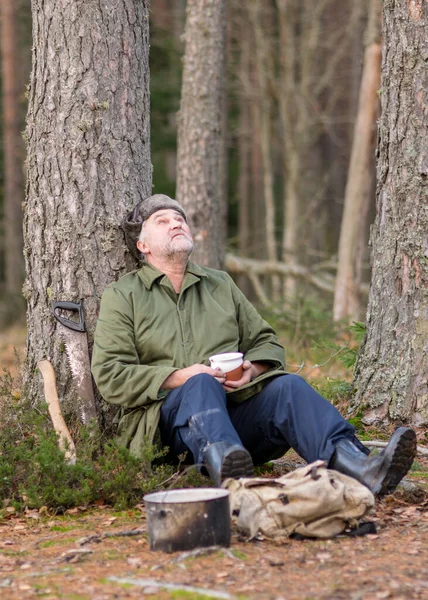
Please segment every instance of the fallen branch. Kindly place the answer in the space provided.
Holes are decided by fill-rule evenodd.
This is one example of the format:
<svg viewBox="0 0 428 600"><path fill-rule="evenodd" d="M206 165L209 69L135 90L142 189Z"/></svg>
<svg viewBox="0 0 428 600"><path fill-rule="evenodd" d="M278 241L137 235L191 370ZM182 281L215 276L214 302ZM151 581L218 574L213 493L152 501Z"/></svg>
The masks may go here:
<svg viewBox="0 0 428 600"><path fill-rule="evenodd" d="M173 563L179 563L190 558L200 556L208 555L216 552L222 549L220 546L210 546L203 548L197 548L193 550L180 553L178 557L173 558L170 562Z"/></svg>
<svg viewBox="0 0 428 600"><path fill-rule="evenodd" d="M219 551L231 558L235 560L240 560L227 548L216 545L203 548L197 548L193 550L180 553L179 556L172 559L166 563L161 565L156 565L151 567L150 571L154 571L164 567L170 564L178 564L187 559L201 556L205 556Z"/></svg>
<svg viewBox="0 0 428 600"><path fill-rule="evenodd" d="M88 543L96 542L96 543L100 542L103 538L126 537L130 537L145 534L147 529L133 529L135 530L130 530L118 532L106 532L101 534L97 534L81 538L78 542L80 546L82 546Z"/></svg>
<svg viewBox="0 0 428 600"><path fill-rule="evenodd" d="M59 447L64 453L67 463L71 464L75 464L76 460L76 449L70 433L63 417L57 392L55 372L49 360L40 360L38 363L39 370L43 378L45 398L48 406L48 410L51 418L54 429L58 435L58 443Z"/></svg>
<svg viewBox="0 0 428 600"><path fill-rule="evenodd" d="M93 553L93 551L89 549L79 548L73 548L62 553L58 560L64 562L68 562L72 563L80 561L82 557Z"/></svg>
<svg viewBox="0 0 428 600"><path fill-rule="evenodd" d="M144 579L122 578L113 576L108 578L107 580L123 584L132 585L144 588L155 588L186 592L205 596L227 600L236 600L236 597L228 593L210 589L207 589L190 586L179 584L172 584L150 579Z"/></svg>
<svg viewBox="0 0 428 600"><path fill-rule="evenodd" d="M318 289L333 294L335 286L335 278L331 274L327 272L321 275L319 269L311 270L299 264L287 264L282 262L276 261L257 260L238 256L228 253L225 258L225 266L228 272L235 274L244 274L249 278L253 285L258 299L265 305L269 303L258 278L267 275L278 275L286 277L291 276L309 283ZM368 284L361 284L358 288L359 292L364 296L368 295ZM332 268L332 264L328 263L328 268Z"/></svg>
<svg viewBox="0 0 428 600"><path fill-rule="evenodd" d="M170 562L173 563L179 563L190 558L201 556L214 553L219 551L225 554L230 558L237 560L239 560L229 549L221 546L216 545L203 548L197 548L193 550L180 553L178 557L173 558Z"/></svg>
<svg viewBox="0 0 428 600"><path fill-rule="evenodd" d="M184 469L183 471L177 471L175 472L169 477L155 486L155 489L167 487L165 485L172 481L175 483L185 476L188 472L197 468L202 465L196 464L192 464Z"/></svg>
<svg viewBox="0 0 428 600"><path fill-rule="evenodd" d="M364 441L362 442L365 446L370 447L376 447L383 448L387 446L388 442L379 441L373 440L375 441ZM427 448L417 445L417 453L418 453L424 456L428 456L428 448Z"/></svg>

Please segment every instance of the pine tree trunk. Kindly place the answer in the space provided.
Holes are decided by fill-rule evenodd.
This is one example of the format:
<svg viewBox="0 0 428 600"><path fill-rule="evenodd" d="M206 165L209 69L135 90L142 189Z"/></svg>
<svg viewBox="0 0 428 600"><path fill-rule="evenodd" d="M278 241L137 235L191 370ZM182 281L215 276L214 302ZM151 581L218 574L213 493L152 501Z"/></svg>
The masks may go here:
<svg viewBox="0 0 428 600"><path fill-rule="evenodd" d="M4 245L5 257L6 293L14 296L20 294L24 277L24 271L22 223L23 180L22 173L22 141L20 129L18 66L18 50L17 45L15 0L0 0L0 39L1 47L3 120L4 178L4 226L5 236Z"/></svg>
<svg viewBox="0 0 428 600"><path fill-rule="evenodd" d="M359 237L361 231L365 229L365 222L371 189L372 163L374 159L374 145L378 107L378 92L380 84L381 51L380 32L381 0L371 0L367 30L363 72L359 97L359 104L347 181L338 253L338 262L333 313L335 322L343 319L358 320L361 312L357 277Z"/></svg>
<svg viewBox="0 0 428 600"><path fill-rule="evenodd" d="M356 367L355 383L358 390L354 405L368 410L365 416L366 422L409 422L415 424L428 424L428 265L427 258L428 200L428 84L426 65L428 53L428 3L420 0L406 3L394 0L383 3L383 53L381 97L382 109L379 131L379 158L377 172L378 183L376 220L372 232L372 279L366 323L367 331Z"/></svg>
<svg viewBox="0 0 428 600"><path fill-rule="evenodd" d="M181 104L178 120L177 161L177 199L185 208L195 241L195 248L192 258L200 264L218 268L223 264L225 234L224 225L225 138L224 125L226 33L226 0L189 0L187 4L187 17L185 31L185 50Z"/></svg>
<svg viewBox="0 0 428 600"><path fill-rule="evenodd" d="M58 324L50 313L50 300L83 301L90 341L96 322L100 297L106 285L133 266L120 226L123 217L137 202L151 194L150 128L149 117L149 65L148 0L77 0L73 2L53 0L33 0L33 61L28 116L28 181L24 228L27 276L25 294L28 301L27 376L27 392L34 401L41 398L41 380L35 369L38 360L48 358L53 364L56 373L60 399L75 403Z"/></svg>

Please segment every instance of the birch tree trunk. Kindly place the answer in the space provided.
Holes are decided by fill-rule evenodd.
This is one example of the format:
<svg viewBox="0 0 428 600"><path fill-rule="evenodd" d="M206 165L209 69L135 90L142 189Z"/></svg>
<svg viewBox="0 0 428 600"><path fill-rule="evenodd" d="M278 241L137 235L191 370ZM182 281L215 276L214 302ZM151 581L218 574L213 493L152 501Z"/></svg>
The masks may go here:
<svg viewBox="0 0 428 600"><path fill-rule="evenodd" d="M1 0L0 5L0 43L2 70L2 91L3 117L4 181L4 224L5 238L4 242L5 258L6 291L13 296L20 295L24 276L22 221L23 182L22 171L22 140L20 132L18 65L18 58L15 0Z"/></svg>
<svg viewBox="0 0 428 600"><path fill-rule="evenodd" d="M354 135L346 188L338 255L338 267L336 281L333 314L335 322L344 319L359 320L361 311L357 277L358 261L357 252L360 232L365 229L365 219L370 198L372 165L374 158L374 146L378 105L378 92L380 85L381 51L380 34L381 0L370 0L369 15L366 38L366 44L357 118L355 124Z"/></svg>
<svg viewBox="0 0 428 600"><path fill-rule="evenodd" d="M356 366L355 383L358 390L353 407L366 409L365 422L406 422L416 424L428 424L428 162L428 82L426 64L428 53L428 3L420 0L409 2L392 0L383 4L383 53L381 101L382 109L379 132L377 179L377 216L372 232L372 279L366 323L367 331Z"/></svg>
<svg viewBox="0 0 428 600"><path fill-rule="evenodd" d="M49 358L55 369L60 397L76 404L70 384L69 372L57 323L50 313L50 300L83 301L90 341L97 317L100 297L106 285L134 265L125 245L120 223L127 212L139 201L151 194L148 55L149 49L148 0L74 0L33 0L33 62L28 114L28 178L24 233L27 276L24 292L28 301L27 376L27 393L35 402L41 394L41 380L35 370L38 359Z"/></svg>
<svg viewBox="0 0 428 600"><path fill-rule="evenodd" d="M181 103L178 119L177 162L177 199L185 208L189 223L194 234L195 248L192 258L201 265L217 268L223 264L225 233L224 229L225 153L225 124L224 113L225 91L226 21L226 0L189 0L187 4L187 17L185 29L185 49Z"/></svg>

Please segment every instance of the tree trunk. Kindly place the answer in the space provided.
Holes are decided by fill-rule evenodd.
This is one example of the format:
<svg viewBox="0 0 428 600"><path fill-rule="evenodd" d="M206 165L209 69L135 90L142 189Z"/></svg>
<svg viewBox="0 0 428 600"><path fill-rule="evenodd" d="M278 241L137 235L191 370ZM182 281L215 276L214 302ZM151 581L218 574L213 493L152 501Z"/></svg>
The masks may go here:
<svg viewBox="0 0 428 600"><path fill-rule="evenodd" d="M270 261L275 261L277 257L275 234L275 207L273 189L273 171L271 151L271 143L272 139L271 124L272 101L269 89L269 78L273 77L272 68L272 58L268 46L271 35L263 27L263 9L260 0L255 0L250 6L250 19L254 31L256 72L258 91L257 103L259 116L258 120L261 152L263 167L263 193L266 215L265 223L267 256ZM278 282L274 286L274 296L278 292L277 288Z"/></svg>
<svg viewBox="0 0 428 600"><path fill-rule="evenodd" d="M376 220L372 232L372 279L366 323L367 330L356 367L355 382L358 391L353 405L368 409L364 418L367 423L392 421L428 425L428 265L427 261L428 195L428 84L426 68L426 59L428 55L428 3L417 0L405 3L394 0L385 3L383 16L382 113L379 125L377 211Z"/></svg>
<svg viewBox="0 0 428 600"><path fill-rule="evenodd" d="M280 45L281 49L278 84L278 102L282 131L284 186L283 198L284 208L284 216L282 248L282 258L285 264L291 268L298 260L297 253L299 217L299 194L300 171L303 156L299 156L299 138L296 134L298 112L299 96L297 91L298 85L296 78L298 71L297 25L298 13L302 6L282 0L277 0ZM296 295L297 283L294 277L290 276L285 279L285 295L291 299Z"/></svg>
<svg viewBox="0 0 428 600"><path fill-rule="evenodd" d="M4 221L5 241L4 239L6 292L12 295L20 295L24 276L22 221L23 182L22 171L22 140L20 132L20 111L18 74L16 21L15 0L1 0L0 5L0 32L2 75L3 121L4 134L3 138L4 160Z"/></svg>
<svg viewBox="0 0 428 600"><path fill-rule="evenodd" d="M359 235L365 226L371 188L372 162L374 158L374 145L378 104L378 92L380 84L381 49L380 36L381 0L371 0L369 11L366 44L357 118L355 125L353 143L345 195L344 210L341 228L338 256L338 269L336 281L333 313L335 322L346 318L350 321L360 318L360 300L357 290L357 272L358 264L357 255Z"/></svg>
<svg viewBox="0 0 428 600"><path fill-rule="evenodd" d="M251 41L248 29L248 21L244 17L243 11L237 12L239 27L238 31L239 41L239 59L238 68L240 84L237 90L238 116L238 160L239 168L237 188L238 202L238 252L240 256L249 256L251 245L251 196L252 192L251 179L251 132L252 128L251 117L251 109L249 99L251 64ZM250 291L248 280L245 276L239 276L237 280L238 285L247 296Z"/></svg>
<svg viewBox="0 0 428 600"><path fill-rule="evenodd" d="M218 268L223 264L225 235L224 226L225 136L224 128L226 19L226 0L189 0L187 6L187 17L185 31L185 50L181 104L178 120L177 161L177 199L185 208L195 239L195 248L192 259L200 264Z"/></svg>
<svg viewBox="0 0 428 600"><path fill-rule="evenodd" d="M150 128L149 123L148 0L77 0L73 2L53 0L33 0L33 61L28 116L28 179L24 229L27 276L25 294L28 301L27 376L27 393L35 402L41 395L41 381L35 370L38 359L48 358L54 366L60 398L70 400L70 406L77 405L69 384L69 372L57 323L50 313L50 300L83 301L90 341L96 322L100 297L106 285L133 266L120 226L123 217L137 202L151 194Z"/></svg>

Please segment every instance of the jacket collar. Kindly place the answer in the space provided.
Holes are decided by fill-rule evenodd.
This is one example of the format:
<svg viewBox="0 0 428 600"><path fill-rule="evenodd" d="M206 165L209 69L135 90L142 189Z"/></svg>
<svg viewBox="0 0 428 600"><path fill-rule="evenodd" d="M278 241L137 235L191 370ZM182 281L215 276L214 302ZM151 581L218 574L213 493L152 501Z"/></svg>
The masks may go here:
<svg viewBox="0 0 428 600"><path fill-rule="evenodd" d="M165 274L150 264L148 263L144 263L139 270L138 274L147 289L151 289L154 282L163 278ZM207 277L207 274L203 268L189 261L187 266L186 273L195 276L191 278L192 282L197 281L202 277Z"/></svg>

